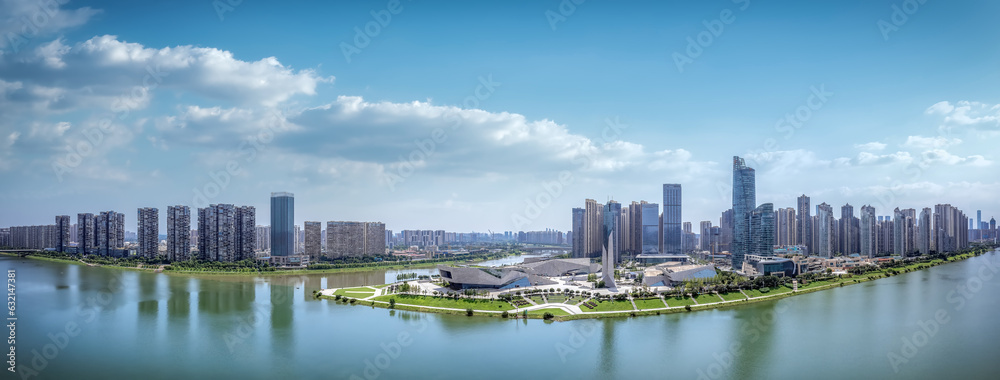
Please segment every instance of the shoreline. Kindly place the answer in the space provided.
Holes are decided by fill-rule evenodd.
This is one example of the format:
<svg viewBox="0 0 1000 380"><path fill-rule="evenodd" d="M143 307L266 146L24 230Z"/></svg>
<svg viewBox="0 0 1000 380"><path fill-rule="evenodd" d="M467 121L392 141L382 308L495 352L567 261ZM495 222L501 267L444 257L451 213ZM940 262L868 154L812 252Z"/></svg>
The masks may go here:
<svg viewBox="0 0 1000 380"><path fill-rule="evenodd" d="M556 315L547 320L560 322L585 319L623 318L720 309L761 302L780 300L784 298L858 284L933 268L937 266L966 260L1000 250L996 247L984 247L971 252L926 262L918 262L898 267L876 270L859 275L837 278L835 282L818 286L775 294L756 297L733 301L723 301L704 304L690 305L690 310L682 306L639 310L596 312L585 312L567 315ZM459 315L467 315L464 309L437 307L401 303L397 301L394 306L390 306L389 302L373 299L381 296L402 295L398 293L380 295L378 291L372 296L363 298L342 297L338 300L335 296L322 294L324 291L336 289L324 289L317 292L314 296L319 299L325 299L346 305L378 307L384 309ZM516 320L523 319L544 319L542 314L531 312L558 307L558 303L547 303L530 307L527 317L522 316L525 309L521 308L507 310L509 318L502 318L503 311L473 309L473 316ZM893 270L896 274L887 274L889 270Z"/></svg>
<svg viewBox="0 0 1000 380"><path fill-rule="evenodd" d="M313 270L305 269L297 269L249 272L225 271L190 271L173 269L156 272L156 267L145 267L141 268L117 265L93 264L71 259L59 258L35 255L21 255L14 253L0 251L0 255L9 257L26 258L53 262L68 263L87 266L165 274L172 275L206 275L229 276L294 276L312 274L330 274L363 272L379 270L387 270L433 269L438 265L470 264L478 262L508 258L508 257L522 255L526 253L509 253L497 258L491 258L467 260L453 260L429 263L405 264L395 264L378 266L318 269Z"/></svg>

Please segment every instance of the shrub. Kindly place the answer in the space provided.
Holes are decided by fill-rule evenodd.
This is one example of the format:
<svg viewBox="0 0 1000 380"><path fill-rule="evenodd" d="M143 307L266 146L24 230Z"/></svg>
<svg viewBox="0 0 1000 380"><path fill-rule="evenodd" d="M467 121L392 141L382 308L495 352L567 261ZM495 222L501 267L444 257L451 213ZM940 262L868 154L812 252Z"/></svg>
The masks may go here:
<svg viewBox="0 0 1000 380"><path fill-rule="evenodd" d="M687 311L691 311L691 305L685 305L685 310Z"/></svg>
<svg viewBox="0 0 1000 380"><path fill-rule="evenodd" d="M548 320L549 320L555 317L554 316L553 314L549 312L545 312L543 315L543 319Z"/></svg>
<svg viewBox="0 0 1000 380"><path fill-rule="evenodd" d="M466 311L466 315L469 316L473 316L474 314L474 313L473 309L469 308L467 308Z"/></svg>
<svg viewBox="0 0 1000 380"><path fill-rule="evenodd" d="M391 298L389 302L390 308L394 308L396 304L396 302L394 298Z"/></svg>
<svg viewBox="0 0 1000 380"><path fill-rule="evenodd" d="M509 315L508 311L503 311L501 315L502 318L508 318L509 316Z"/></svg>

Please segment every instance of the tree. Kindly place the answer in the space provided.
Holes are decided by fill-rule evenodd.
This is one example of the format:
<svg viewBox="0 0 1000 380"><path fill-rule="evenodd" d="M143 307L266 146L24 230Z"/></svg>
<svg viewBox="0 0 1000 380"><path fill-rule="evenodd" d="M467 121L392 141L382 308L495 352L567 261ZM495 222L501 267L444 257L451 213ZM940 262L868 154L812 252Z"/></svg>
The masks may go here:
<svg viewBox="0 0 1000 380"><path fill-rule="evenodd" d="M469 308L467 308L466 311L466 315L469 316L473 316L474 314L474 313L473 309Z"/></svg>
<svg viewBox="0 0 1000 380"><path fill-rule="evenodd" d="M394 298L391 298L389 302L390 306L390 308L394 308L396 304L396 302Z"/></svg>

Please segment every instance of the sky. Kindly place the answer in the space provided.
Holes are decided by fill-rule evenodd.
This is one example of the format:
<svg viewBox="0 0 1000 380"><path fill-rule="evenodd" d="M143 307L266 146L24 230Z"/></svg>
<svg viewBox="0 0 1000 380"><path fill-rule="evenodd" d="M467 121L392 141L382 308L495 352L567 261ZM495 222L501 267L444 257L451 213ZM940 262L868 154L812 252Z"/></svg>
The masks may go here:
<svg viewBox="0 0 1000 380"><path fill-rule="evenodd" d="M134 231L137 207L159 207L163 232L167 205L203 206L214 202L256 206L258 224L269 224L269 193L284 190L296 194L296 222L337 220L382 221L388 229L443 229L451 231L570 230L572 207L583 207L584 199L662 202L662 184L679 182L683 188L683 221L718 223L721 212L731 207L732 158L741 155L757 172L757 202L792 208L803 193L815 204L875 206L879 215L891 215L894 207L918 209L948 202L973 216L1000 217L997 143L1000 133L1000 26L994 19L1000 4L992 1L770 1L747 0L628 2L581 0L443 2L439 1L266 2L229 0L160 2L0 0L0 226L53 224L54 215L113 210L126 213L126 229Z"/></svg>

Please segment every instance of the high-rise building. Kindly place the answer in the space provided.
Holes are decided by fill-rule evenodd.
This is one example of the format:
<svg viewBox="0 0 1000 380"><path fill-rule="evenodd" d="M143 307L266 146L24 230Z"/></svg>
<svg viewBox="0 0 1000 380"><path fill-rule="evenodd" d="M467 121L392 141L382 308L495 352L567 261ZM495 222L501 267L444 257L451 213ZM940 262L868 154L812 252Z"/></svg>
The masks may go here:
<svg viewBox="0 0 1000 380"><path fill-rule="evenodd" d="M696 248L697 242L696 234L693 233L692 224L691 222L682 222L683 229L682 236L682 247L683 253L693 252Z"/></svg>
<svg viewBox="0 0 1000 380"><path fill-rule="evenodd" d="M313 221L304 221L304 254L309 255L311 259L317 259L321 254L321 248L322 226L321 222Z"/></svg>
<svg viewBox="0 0 1000 380"><path fill-rule="evenodd" d="M304 224L304 253L310 256L311 259L315 259L319 257L321 253L321 243L322 227L321 222L313 221L306 221Z"/></svg>
<svg viewBox="0 0 1000 380"><path fill-rule="evenodd" d="M586 199L585 204L584 233L584 253L586 257L599 257L602 253L605 236L603 236L604 225L603 220L603 206L592 199Z"/></svg>
<svg viewBox="0 0 1000 380"><path fill-rule="evenodd" d="M949 204L939 204L935 206L934 221L936 252L940 253L951 252L968 247L968 233L966 226L968 218L959 210Z"/></svg>
<svg viewBox="0 0 1000 380"><path fill-rule="evenodd" d="M756 208L755 187L755 171L746 165L742 158L734 155L733 162L733 200L734 222L733 243L731 248L732 254L732 268L742 268L744 258L751 250L751 235L750 220L752 212Z"/></svg>
<svg viewBox="0 0 1000 380"><path fill-rule="evenodd" d="M790 207L778 209L776 213L776 245L782 246L795 245L796 243L796 228L795 209Z"/></svg>
<svg viewBox="0 0 1000 380"><path fill-rule="evenodd" d="M750 236L751 244L748 254L767 256L772 256L774 252L773 248L775 239L774 222L774 215L773 204L769 203L764 203L752 210L750 222Z"/></svg>
<svg viewBox="0 0 1000 380"><path fill-rule="evenodd" d="M843 254L847 255L859 253L860 247L858 240L859 230L859 220L854 215L854 207L848 203L841 207L841 217L838 225L839 229L839 234L838 251Z"/></svg>
<svg viewBox="0 0 1000 380"><path fill-rule="evenodd" d="M201 260L231 262L254 258L255 244L255 208L251 206L245 206L237 207L231 204L212 204L205 208L198 208L198 243L199 253Z"/></svg>
<svg viewBox="0 0 1000 380"><path fill-rule="evenodd" d="M833 212L832 207L824 202L816 206L818 219L817 224L818 228L817 233L817 239L818 245L816 248L816 254L822 257L833 258L834 249L833 245L835 240L834 237L835 230Z"/></svg>
<svg viewBox="0 0 1000 380"><path fill-rule="evenodd" d="M917 239L917 248L920 254L925 255L930 253L932 245L931 243L932 239L932 210L929 208L923 208L919 216Z"/></svg>
<svg viewBox="0 0 1000 380"><path fill-rule="evenodd" d="M190 232L191 222L191 212L189 206L179 205L167 207L167 250L166 255L168 260L173 261L185 261L190 259L191 247L191 236Z"/></svg>
<svg viewBox="0 0 1000 380"><path fill-rule="evenodd" d="M233 258L234 262L246 259L254 259L256 248L256 233L255 226L256 224L255 207L251 206L241 206L236 208L236 228L235 232L236 250L236 254Z"/></svg>
<svg viewBox="0 0 1000 380"><path fill-rule="evenodd" d="M603 213L603 229L601 235L606 241L609 236L613 235L619 243L621 241L620 237L622 230L620 223L622 210L620 203L611 200L604 206ZM610 257L614 258L616 264L621 257L620 250L620 243L616 244L610 245L605 241L603 245L608 248Z"/></svg>
<svg viewBox="0 0 1000 380"><path fill-rule="evenodd" d="M270 251L271 247L270 243L271 231L270 226L265 226L259 225L255 227L256 231L256 246L258 250Z"/></svg>
<svg viewBox="0 0 1000 380"><path fill-rule="evenodd" d="M721 214L719 228L720 232L719 235L718 252L724 252L722 251L731 252L732 250L732 246L734 226L733 209L729 209Z"/></svg>
<svg viewBox="0 0 1000 380"><path fill-rule="evenodd" d="M582 258L587 256L584 253L584 243L583 245L585 209L583 208L572 208L572 235L571 242L572 246L571 257L576 258Z"/></svg>
<svg viewBox="0 0 1000 380"><path fill-rule="evenodd" d="M701 221L699 231L699 250L712 252L714 250L712 238L712 221Z"/></svg>
<svg viewBox="0 0 1000 380"><path fill-rule="evenodd" d="M797 198L797 232L796 244L802 245L806 246L810 254L814 253L813 242L812 244L813 237L812 220L810 206L810 198L804 194Z"/></svg>
<svg viewBox="0 0 1000 380"><path fill-rule="evenodd" d="M681 184L663 184L663 220L662 229L663 253L668 254L682 254L685 250L682 236L682 188Z"/></svg>
<svg viewBox="0 0 1000 380"><path fill-rule="evenodd" d="M383 223L374 222L330 221L327 224L327 256L333 258L353 257L377 255L385 254L385 228ZM442 239L439 243L443 243L443 231L441 231Z"/></svg>
<svg viewBox="0 0 1000 380"><path fill-rule="evenodd" d="M95 216L90 213L79 213L78 216L77 228L78 242L78 253L87 255L96 253Z"/></svg>
<svg viewBox="0 0 1000 380"><path fill-rule="evenodd" d="M287 256L294 255L296 243L294 233L294 194L287 192L272 192L270 204L271 217L271 236L270 240L272 256Z"/></svg>
<svg viewBox="0 0 1000 380"><path fill-rule="evenodd" d="M874 207L868 205L861 207L861 214L859 226L860 255L863 257L874 258L877 254L877 240L878 236L877 227L877 221Z"/></svg>
<svg viewBox="0 0 1000 380"><path fill-rule="evenodd" d="M55 237L56 239L54 246L57 252L66 252L66 250L70 245L70 232L71 228L69 215L59 215L55 217L55 224L57 233Z"/></svg>
<svg viewBox="0 0 1000 380"><path fill-rule="evenodd" d="M124 214L119 213L112 211L106 211L97 215L95 219L95 231L97 251L101 255L105 256L118 255L119 251L124 247Z"/></svg>
<svg viewBox="0 0 1000 380"><path fill-rule="evenodd" d="M159 234L158 213L158 208L145 207L138 209L137 228L138 249L137 254L142 257L147 258L152 258L158 255L159 242L158 238Z"/></svg>
<svg viewBox="0 0 1000 380"><path fill-rule="evenodd" d="M659 253L659 231L660 227L659 218L659 205L656 203L649 203L643 202L641 205L641 246L640 253L649 254Z"/></svg>
<svg viewBox="0 0 1000 380"><path fill-rule="evenodd" d="M981 229L982 221L982 212L981 210L977 210L976 225L976 229Z"/></svg>

